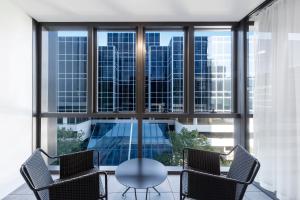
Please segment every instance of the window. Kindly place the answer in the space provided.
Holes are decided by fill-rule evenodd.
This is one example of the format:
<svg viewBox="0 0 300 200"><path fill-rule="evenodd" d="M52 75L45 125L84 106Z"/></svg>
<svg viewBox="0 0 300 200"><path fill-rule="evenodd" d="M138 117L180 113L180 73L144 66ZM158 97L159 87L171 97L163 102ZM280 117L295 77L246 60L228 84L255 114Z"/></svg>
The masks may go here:
<svg viewBox="0 0 300 200"><path fill-rule="evenodd" d="M234 146L234 120L230 118L229 119L221 118L215 118L199 119L196 118L192 119L144 119L143 122L143 157L148 158L155 159L167 166L177 166L182 165L182 152L185 147L214 151L224 153L228 153L230 149ZM221 163L224 166L228 165L231 161L233 157L229 157Z"/></svg>
<svg viewBox="0 0 300 200"><path fill-rule="evenodd" d="M231 112L231 83L232 85L231 74L232 69L231 62L231 53L232 33L229 31L215 31L195 30L194 47L195 86L195 112Z"/></svg>
<svg viewBox="0 0 300 200"><path fill-rule="evenodd" d="M249 32L247 33L248 41L248 64L247 71L248 69L247 76L247 83L248 101L248 112L251 114L253 114L253 96L254 92L255 76L254 57L254 28L253 26L249 26Z"/></svg>
<svg viewBox="0 0 300 200"><path fill-rule="evenodd" d="M97 42L97 50L98 54L97 61L97 80L98 112L107 112L130 111L135 111L135 100L136 96L135 92L136 80L135 76L136 70L136 33L131 31L98 31L97 34L98 41Z"/></svg>
<svg viewBox="0 0 300 200"><path fill-rule="evenodd" d="M183 112L183 103L184 89L183 85L184 59L184 31L146 31L145 34L145 82L145 110L148 112Z"/></svg>
<svg viewBox="0 0 300 200"><path fill-rule="evenodd" d="M41 147L51 154L64 154L89 149L96 149L100 154L100 165L105 166L115 166L125 161L139 156L158 160L168 166L180 166L182 161L182 149L186 147L206 149L226 153L234 146L234 118L238 118L238 114L232 113L232 47L232 32L225 29L200 29L196 28L194 40L186 42L187 37L192 29L180 25L175 27L143 26L145 25L115 27L109 26L104 27L96 25L91 29L83 23L80 28L69 25L64 27L51 25L43 27L42 35L41 102L41 115L37 115L37 121L41 127L37 132ZM190 64L194 64L194 88L184 72L189 72ZM186 100L186 94L192 93L191 89L194 89L195 110L190 110L190 97ZM189 63L189 53L194 53L194 63ZM138 71L143 69L144 77L140 79ZM189 46L194 41L194 52ZM201 112L217 113L207 115ZM139 92L145 95L136 96Z"/></svg>
<svg viewBox="0 0 300 200"><path fill-rule="evenodd" d="M248 115L248 142L249 152L253 154L254 154L254 145L253 128L254 130L253 123L253 101L254 95L255 79L255 75L254 56L254 30L254 26L249 26L249 30L247 34L248 48L248 58L247 77L247 87Z"/></svg>
<svg viewBox="0 0 300 200"><path fill-rule="evenodd" d="M42 50L43 54L42 57L42 100L43 104L42 109L43 112L87 112L87 52L87 31L48 31L44 30L42 36Z"/></svg>
<svg viewBox="0 0 300 200"><path fill-rule="evenodd" d="M42 135L42 148L53 155L61 155L80 151L88 149L94 149L100 153L100 164L103 166L116 166L128 159L137 158L137 121L134 119L109 119L87 118L72 118L64 117L62 118L43 118L42 121L43 130ZM51 164L57 164L55 161Z"/></svg>

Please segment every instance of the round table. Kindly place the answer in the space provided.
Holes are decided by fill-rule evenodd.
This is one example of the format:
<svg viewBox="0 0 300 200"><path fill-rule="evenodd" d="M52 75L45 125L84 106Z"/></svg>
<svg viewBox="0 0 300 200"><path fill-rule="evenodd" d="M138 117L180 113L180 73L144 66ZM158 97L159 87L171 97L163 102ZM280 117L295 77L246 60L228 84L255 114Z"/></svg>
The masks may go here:
<svg viewBox="0 0 300 200"><path fill-rule="evenodd" d="M167 177L167 171L164 165L157 161L151 159L143 158L139 159L132 159L124 162L119 165L115 171L115 175L118 181L122 184L128 188L125 191L122 195L123 197L127 191L131 188L133 188L135 193L135 198L137 200L136 189L146 189L146 200L149 188L153 188L158 194L160 194L155 187L162 183Z"/></svg>

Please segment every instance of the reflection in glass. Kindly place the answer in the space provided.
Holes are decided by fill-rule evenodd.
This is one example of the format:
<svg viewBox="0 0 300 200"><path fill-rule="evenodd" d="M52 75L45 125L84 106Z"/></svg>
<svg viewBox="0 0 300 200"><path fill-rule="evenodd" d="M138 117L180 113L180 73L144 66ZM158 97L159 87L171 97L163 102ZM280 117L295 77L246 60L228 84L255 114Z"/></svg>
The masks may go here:
<svg viewBox="0 0 300 200"><path fill-rule="evenodd" d="M184 33L181 31L177 32L163 31L146 31L145 36L145 110L149 112L183 112L183 80L184 58Z"/></svg>
<svg viewBox="0 0 300 200"><path fill-rule="evenodd" d="M227 153L232 149L234 144L233 129L233 119L173 119L165 120L155 119L143 120L143 157L148 158L155 159L167 166L178 166L182 164L182 152L184 148L191 148ZM221 164L228 165L234 157L229 157Z"/></svg>
<svg viewBox="0 0 300 200"><path fill-rule="evenodd" d="M98 44L97 48L98 52L97 83L98 108L98 112L107 112L130 111L135 111L135 82L136 60L136 33L128 31L119 32L113 31L108 32L106 31L98 31L97 36L98 40Z"/></svg>
<svg viewBox="0 0 300 200"><path fill-rule="evenodd" d="M194 56L195 74L195 112L231 112L231 71L232 70L231 63L231 45L232 35L230 31L217 31L213 32L209 31L196 31L194 40L195 42L195 52Z"/></svg>
<svg viewBox="0 0 300 200"><path fill-rule="evenodd" d="M253 114L253 100L255 77L254 57L254 37L253 26L250 26L250 32L247 33L248 39L248 66L247 71L248 69L247 76L247 83L248 101L248 112L251 114Z"/></svg>
<svg viewBox="0 0 300 200"><path fill-rule="evenodd" d="M87 112L87 31L43 31L42 50L42 81L42 89L43 111L48 112Z"/></svg>

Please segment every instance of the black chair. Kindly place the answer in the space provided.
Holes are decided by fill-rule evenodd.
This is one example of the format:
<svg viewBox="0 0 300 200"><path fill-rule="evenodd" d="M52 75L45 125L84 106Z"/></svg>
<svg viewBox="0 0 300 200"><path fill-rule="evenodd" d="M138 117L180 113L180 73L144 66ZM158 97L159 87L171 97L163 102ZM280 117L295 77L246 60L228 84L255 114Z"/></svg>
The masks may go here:
<svg viewBox="0 0 300 200"><path fill-rule="evenodd" d="M252 183L258 172L260 167L259 161L251 155L241 146L237 145L227 154L222 154L214 152L205 151L193 149L184 149L183 154L183 169L180 178L180 199L190 198L204 200L242 200L248 185ZM234 151L234 159L227 174L228 175L221 175L220 170L220 160L225 156L227 156Z"/></svg>
<svg viewBox="0 0 300 200"><path fill-rule="evenodd" d="M38 200L90 200L107 199L107 173L98 170L99 162L99 153L92 150L85 151L54 157L50 156L41 149L36 149L33 153L21 167L20 172L28 185ZM53 180L44 160L41 153L52 159L58 159L60 166L60 178L56 180ZM105 180L105 185L103 186L100 175L103 175ZM97 166L93 166L96 158L98 161Z"/></svg>

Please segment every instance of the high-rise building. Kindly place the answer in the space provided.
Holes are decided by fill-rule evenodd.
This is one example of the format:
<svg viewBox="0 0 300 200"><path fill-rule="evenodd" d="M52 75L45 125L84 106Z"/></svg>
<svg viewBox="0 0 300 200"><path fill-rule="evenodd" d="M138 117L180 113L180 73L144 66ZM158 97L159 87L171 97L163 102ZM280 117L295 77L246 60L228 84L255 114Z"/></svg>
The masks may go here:
<svg viewBox="0 0 300 200"><path fill-rule="evenodd" d="M148 94L147 99L148 101L146 105L149 112L178 112L183 111L183 96L184 92L183 81L183 70L184 66L183 57L183 37L171 37L168 46L161 46L160 43L156 43L155 46L151 46L151 44L147 44L146 58L147 64L146 75L146 84L145 89L149 90L145 93ZM146 33L146 38L151 36L147 36L147 34L154 34L152 33ZM157 36L159 36L159 32Z"/></svg>
<svg viewBox="0 0 300 200"><path fill-rule="evenodd" d="M135 111L136 92L135 87L136 87L135 83L136 77L135 73L136 73L136 32L109 32L107 35L108 43L107 41L107 46L114 46L116 51L118 55L118 96L117 100L118 102L118 110L114 111Z"/></svg>
<svg viewBox="0 0 300 200"><path fill-rule="evenodd" d="M119 55L116 50L115 46L98 46L98 78L97 82L98 86L98 93L97 91L98 99L98 112L113 112L118 110L119 100L118 102L119 92Z"/></svg>
<svg viewBox="0 0 300 200"><path fill-rule="evenodd" d="M148 112L162 112L167 111L170 95L169 84L170 80L168 79L170 75L168 59L168 50L169 50L167 46L149 46L148 49L148 72L146 75L148 82L147 86L148 92L148 98L147 96L148 104Z"/></svg>
<svg viewBox="0 0 300 200"><path fill-rule="evenodd" d="M51 91L56 91L56 95L52 95L57 99L49 102L49 106L54 107L50 105L51 104L56 103L56 109L50 108L48 109L52 111L63 112L87 112L87 36L73 36L61 34L58 32L52 32L49 37L49 41L56 41L48 44L52 46L49 49L49 78L54 78L58 81L50 82L57 85L48 86L50 87L58 88L55 90L48 90ZM49 93L49 98L51 98L52 94ZM53 56L57 57L54 59L50 58ZM57 63L52 63L52 61L57 61Z"/></svg>
<svg viewBox="0 0 300 200"><path fill-rule="evenodd" d="M219 112L231 112L231 35L219 36L196 36L195 39L195 107L195 112L210 112L214 111Z"/></svg>
<svg viewBox="0 0 300 200"><path fill-rule="evenodd" d="M207 48L208 46L208 38L205 36L197 36L199 37L195 37L195 51L194 55L195 71L195 111L209 111L213 109L211 103L211 95L212 82L211 65L209 64Z"/></svg>
<svg viewBox="0 0 300 200"><path fill-rule="evenodd" d="M149 100L152 100L150 99L149 98L149 61L149 53L146 53L145 56L145 77L144 75L145 81L145 110L148 111L149 111ZM149 51L149 47L156 46L160 46L160 33L156 32L147 32L145 35L145 52L147 52Z"/></svg>
<svg viewBox="0 0 300 200"><path fill-rule="evenodd" d="M184 84L183 78L184 74L184 38L181 36L172 36L167 46L162 46L160 42L160 33L156 32L150 32L145 35L146 40L145 71L145 109L151 112L183 112ZM98 89L98 111L102 112L135 111L136 63L136 33L132 32L107 32L107 46L98 46ZM230 66L231 54L226 50L231 37L223 36L195 36L195 111L202 112L208 112L214 110L218 112L231 112L231 87ZM56 112L86 112L87 108L87 36L73 36L55 35L57 43L52 49L56 49L57 56L56 83L57 92L56 95L57 101Z"/></svg>
<svg viewBox="0 0 300 200"><path fill-rule="evenodd" d="M184 46L183 37L181 37L175 36L177 37L172 37L169 43L168 49L169 49L168 55L169 75L168 73L169 87L169 102L167 106L169 112L183 112L183 108L184 102L183 103L184 95L184 83L183 79L184 73Z"/></svg>

